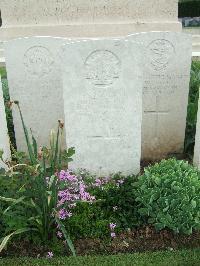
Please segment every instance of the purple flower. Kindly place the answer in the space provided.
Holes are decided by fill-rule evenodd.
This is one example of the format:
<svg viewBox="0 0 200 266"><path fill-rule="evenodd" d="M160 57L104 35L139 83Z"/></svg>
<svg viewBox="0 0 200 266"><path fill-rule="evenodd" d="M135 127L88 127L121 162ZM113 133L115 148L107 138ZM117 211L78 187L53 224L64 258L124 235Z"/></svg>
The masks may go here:
<svg viewBox="0 0 200 266"><path fill-rule="evenodd" d="M62 182L62 180L66 180L66 172L63 170L61 170L59 176L59 178Z"/></svg>
<svg viewBox="0 0 200 266"><path fill-rule="evenodd" d="M72 215L72 212L67 212L67 216L69 219Z"/></svg>
<svg viewBox="0 0 200 266"><path fill-rule="evenodd" d="M76 207L76 203L73 203L69 205L69 208L75 208Z"/></svg>
<svg viewBox="0 0 200 266"><path fill-rule="evenodd" d="M90 201L92 201L96 200L95 196L90 196Z"/></svg>
<svg viewBox="0 0 200 266"><path fill-rule="evenodd" d="M115 232L111 232L111 237L113 238L117 237L116 236Z"/></svg>
<svg viewBox="0 0 200 266"><path fill-rule="evenodd" d="M103 183L108 183L110 181L110 177L108 175L107 177L104 177L103 181L105 182Z"/></svg>
<svg viewBox="0 0 200 266"><path fill-rule="evenodd" d="M110 228L112 232L115 228L116 226L116 224L115 223L110 223Z"/></svg>
<svg viewBox="0 0 200 266"><path fill-rule="evenodd" d="M80 194L81 194L85 193L85 190L86 186L82 183L80 183L79 190L80 190Z"/></svg>
<svg viewBox="0 0 200 266"><path fill-rule="evenodd" d="M57 236L60 238L62 238L63 235L62 234L59 230L57 233Z"/></svg>
<svg viewBox="0 0 200 266"><path fill-rule="evenodd" d="M61 199L61 200L64 204L65 201L69 201L72 200L72 196L70 192L67 190L62 190L64 191L60 191L59 190L58 195Z"/></svg>
<svg viewBox="0 0 200 266"><path fill-rule="evenodd" d="M56 227L56 228L60 229L60 225L58 223Z"/></svg>
<svg viewBox="0 0 200 266"><path fill-rule="evenodd" d="M84 191L85 192L80 193L80 196L81 200L86 201L94 201L95 200L95 196L91 196L89 193Z"/></svg>
<svg viewBox="0 0 200 266"><path fill-rule="evenodd" d="M91 203L95 200L95 196L89 195L91 194L86 191L87 186L84 182L83 178L81 176L77 176L73 175L71 171L67 170L67 171L62 170L58 175L58 180L62 181L58 184L58 185L60 189L58 192L58 198L57 205L58 211L57 216L58 214L59 219L64 220L72 216L72 213L69 211L73 209L72 208L76 207L76 202L81 201L86 201L90 203Z"/></svg>
<svg viewBox="0 0 200 266"><path fill-rule="evenodd" d="M48 251L50 252L47 253L47 258L52 258L53 256L53 252Z"/></svg>
<svg viewBox="0 0 200 266"><path fill-rule="evenodd" d="M68 216L68 218L72 216L72 213L67 211L68 210L62 209L59 211L59 217L61 220L65 220Z"/></svg>
<svg viewBox="0 0 200 266"><path fill-rule="evenodd" d="M78 180L76 176L71 174L69 170L66 171L62 170L61 169L59 176L60 181L64 181L77 182Z"/></svg>
<svg viewBox="0 0 200 266"><path fill-rule="evenodd" d="M99 178L94 181L97 183L93 184L98 187L100 187L102 183L100 179Z"/></svg>

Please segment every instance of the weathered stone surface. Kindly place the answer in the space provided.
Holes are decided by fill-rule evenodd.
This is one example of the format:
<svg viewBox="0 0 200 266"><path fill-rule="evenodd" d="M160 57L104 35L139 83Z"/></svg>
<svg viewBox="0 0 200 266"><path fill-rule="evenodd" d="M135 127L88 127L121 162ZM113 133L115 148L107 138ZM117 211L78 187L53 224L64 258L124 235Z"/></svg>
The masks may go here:
<svg viewBox="0 0 200 266"><path fill-rule="evenodd" d="M10 149L8 133L6 118L4 102L3 93L2 89L1 76L0 77L0 150L3 150L4 153L3 156L4 161L6 161L10 159ZM6 167L4 163L0 160L0 168L4 168Z"/></svg>
<svg viewBox="0 0 200 266"><path fill-rule="evenodd" d="M169 154L182 152L183 148L185 132L188 97L190 72L192 49L192 45L191 36L187 34L164 32L148 32L129 36L128 39L144 43L145 49L145 54L146 62L144 66L144 74L143 103L142 143L142 157L145 159L154 159L163 157Z"/></svg>
<svg viewBox="0 0 200 266"><path fill-rule="evenodd" d="M45 145L49 144L49 133L52 128L56 129L58 119L64 119L62 91L62 85L60 73L61 72L58 57L58 52L64 41L63 39L47 37L33 37L31 38L24 38L10 41L5 44L6 65L11 99L19 101L27 128L31 128L35 137L38 141L38 145ZM17 144L18 150L26 150L26 146L21 122L18 111L14 107L13 111L14 123Z"/></svg>
<svg viewBox="0 0 200 266"><path fill-rule="evenodd" d="M34 0L1 0L1 5L3 26L30 25L60 24L77 23L86 24L102 22L104 23L109 22L123 22L143 20L154 21L155 17L157 21L177 21L177 1L171 0L131 0L113 0L109 1L105 0L56 0L41 0L37 2Z"/></svg>
<svg viewBox="0 0 200 266"><path fill-rule="evenodd" d="M85 40L72 43L64 46L63 51L63 90L67 147L74 146L76 151L74 162L69 166L72 168L84 168L97 175L106 175L120 171L124 174L138 173L140 168L141 142L142 97L142 82L141 67L142 63L140 47L134 43L121 40Z"/></svg>
<svg viewBox="0 0 200 266"><path fill-rule="evenodd" d="M158 30L162 30L181 31L181 23L178 22L178 0L108 0L47 0L42 0L38 1L32 0L1 0L2 26L0 30L0 35L3 40L7 40L13 38L33 36L47 36L70 37L99 37L122 36L136 32Z"/></svg>
<svg viewBox="0 0 200 266"><path fill-rule="evenodd" d="M194 154L193 161L194 165L198 167L200 170L200 99L199 97L198 112L197 117L196 132L195 141Z"/></svg>

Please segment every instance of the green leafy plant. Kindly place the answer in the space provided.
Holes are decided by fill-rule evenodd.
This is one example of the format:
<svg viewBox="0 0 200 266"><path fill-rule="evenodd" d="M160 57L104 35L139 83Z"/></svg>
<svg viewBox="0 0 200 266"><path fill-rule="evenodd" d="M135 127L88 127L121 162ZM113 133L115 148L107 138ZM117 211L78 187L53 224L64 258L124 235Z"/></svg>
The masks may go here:
<svg viewBox="0 0 200 266"><path fill-rule="evenodd" d="M168 228L178 233L192 234L193 229L200 229L200 174L196 168L184 161L179 161L175 159L170 159L168 160L162 160L161 162L149 167L145 169L144 174L138 178L138 180L135 184L135 195L138 206L138 213L149 223L154 225L159 230L164 228Z"/></svg>
<svg viewBox="0 0 200 266"><path fill-rule="evenodd" d="M84 202L79 202L74 210L74 214L73 215L68 221L64 222L65 226L67 230L74 239L95 238L105 238L109 237L109 226L110 218L105 215L104 208L102 208L102 202L98 201L90 205Z"/></svg>
<svg viewBox="0 0 200 266"><path fill-rule="evenodd" d="M141 224L141 217L138 217L137 212L135 199L134 194L132 187L132 183L135 181L136 177L132 176L125 177L119 174L109 177L96 178L92 176L88 173L82 174L85 184L87 184L90 194L94 195L96 200L93 204L87 204L83 202L78 203L76 208L74 210L74 215L67 221L66 225L67 229L75 239L82 238L106 238L110 237L110 233L109 224L114 222L117 226L116 227L116 233L131 229Z"/></svg>
<svg viewBox="0 0 200 266"><path fill-rule="evenodd" d="M6 78L7 77L6 68L4 67L0 67L0 74L2 78Z"/></svg>
<svg viewBox="0 0 200 266"><path fill-rule="evenodd" d="M136 227L141 223L138 219L136 208L136 204L133 190L131 184L136 180L136 176L131 176L125 177L119 174L117 174L112 177L112 183L111 181L106 185L105 185L102 190L101 186L97 188L91 193L95 195L96 199L102 199L101 207L103 211L106 218L111 221L114 221L118 224L117 229L124 230Z"/></svg>
<svg viewBox="0 0 200 266"><path fill-rule="evenodd" d="M10 239L10 238L16 235L28 232L38 237L43 244L47 244L56 230L56 226L59 227L73 255L75 255L75 250L68 234L59 216L57 207L58 201L58 192L60 188L57 184L58 182L58 174L62 167L67 168L68 163L75 152L73 147L68 149L69 150L62 151L61 147L62 139L62 131L63 125L60 120L59 123L57 133L51 132L50 141L50 148L45 147L39 148L33 134L31 137L25 125L19 103L15 102L20 114L25 137L28 151L28 158L25 156L18 157L16 152L16 164L12 165L9 165L9 169L3 174L0 177L1 182L9 182L15 186L13 197L7 197L6 190L0 198L1 201L10 205L6 209L2 211L3 217L6 224L6 230L7 236L3 238L0 247L0 253Z"/></svg>

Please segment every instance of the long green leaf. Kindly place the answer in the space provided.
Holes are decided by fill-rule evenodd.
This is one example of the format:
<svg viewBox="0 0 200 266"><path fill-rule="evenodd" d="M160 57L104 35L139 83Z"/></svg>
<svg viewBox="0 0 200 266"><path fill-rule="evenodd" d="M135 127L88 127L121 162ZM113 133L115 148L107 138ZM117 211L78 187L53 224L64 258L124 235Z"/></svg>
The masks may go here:
<svg viewBox="0 0 200 266"><path fill-rule="evenodd" d="M54 169L56 166L58 156L59 142L59 137L60 133L59 126L58 127L56 139L55 151L54 156L54 160L53 158L54 162ZM54 170L53 168L52 170Z"/></svg>
<svg viewBox="0 0 200 266"><path fill-rule="evenodd" d="M25 125L23 117L21 110L21 109L18 102L16 102L16 104L18 108L20 115L21 120L24 132L25 137L28 150L30 159L32 164L35 164L36 162L34 155L34 154L31 143L29 137L28 131Z"/></svg>
<svg viewBox="0 0 200 266"><path fill-rule="evenodd" d="M0 196L0 200L8 202L13 202L14 204L17 200L18 202L18 199L8 198ZM26 197L22 197L19 199L23 198L23 199Z"/></svg>
<svg viewBox="0 0 200 266"><path fill-rule="evenodd" d="M76 254L74 246L65 228L65 227L61 221L56 217L55 216L56 222L59 226L59 227L62 232L64 236L66 241L67 241L67 243L74 257L75 255L76 257Z"/></svg>
<svg viewBox="0 0 200 266"><path fill-rule="evenodd" d="M32 207L34 207L37 212L40 216L42 215L42 211L38 205L36 205L36 203L32 200L34 199L31 199L31 203Z"/></svg>
<svg viewBox="0 0 200 266"><path fill-rule="evenodd" d="M10 210L14 205L15 207L15 205L20 203L24 201L23 200L26 198L24 197L20 197L20 198L14 201L9 207L4 210L3 214L4 214Z"/></svg>
<svg viewBox="0 0 200 266"><path fill-rule="evenodd" d="M35 138L31 129L30 129L32 137L33 149L35 157L36 159L38 155L38 149L37 142Z"/></svg>
<svg viewBox="0 0 200 266"><path fill-rule="evenodd" d="M3 239L0 246L0 254L4 248L12 236L16 235L29 231L34 230L30 228L21 228L23 229L19 229L15 231L3 238Z"/></svg>

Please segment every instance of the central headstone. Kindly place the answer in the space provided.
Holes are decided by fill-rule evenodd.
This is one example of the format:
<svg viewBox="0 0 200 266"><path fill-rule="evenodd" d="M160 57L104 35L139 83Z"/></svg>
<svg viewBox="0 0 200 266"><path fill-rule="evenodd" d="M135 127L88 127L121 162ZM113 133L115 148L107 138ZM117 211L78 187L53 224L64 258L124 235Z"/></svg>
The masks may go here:
<svg viewBox="0 0 200 266"><path fill-rule="evenodd" d="M83 41L66 44L63 49L63 88L65 119L67 147L74 146L76 151L74 162L69 166L74 169L81 168L89 170L92 173L99 175L106 175L118 172L126 174L138 173L140 168L141 142L142 99L142 76L141 69L142 61L140 49L137 44L121 40L93 40Z"/></svg>

